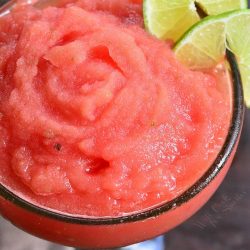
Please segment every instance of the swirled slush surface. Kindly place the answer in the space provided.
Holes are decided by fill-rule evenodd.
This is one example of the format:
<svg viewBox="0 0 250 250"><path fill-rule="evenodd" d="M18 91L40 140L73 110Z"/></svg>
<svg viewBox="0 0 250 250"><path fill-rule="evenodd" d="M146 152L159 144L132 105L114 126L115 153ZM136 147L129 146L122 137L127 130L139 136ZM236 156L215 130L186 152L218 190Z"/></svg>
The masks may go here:
<svg viewBox="0 0 250 250"><path fill-rule="evenodd" d="M41 9L19 6L0 20L0 181L26 199L37 204L64 212L93 216L119 215L144 209L176 197L195 182L209 167L222 147L228 130L231 114L231 95L227 77L222 67L218 67L206 73L190 71L176 61L169 43L160 41L145 32L142 26L141 7L140 1L98 0L64 4L60 7L49 7Z"/></svg>

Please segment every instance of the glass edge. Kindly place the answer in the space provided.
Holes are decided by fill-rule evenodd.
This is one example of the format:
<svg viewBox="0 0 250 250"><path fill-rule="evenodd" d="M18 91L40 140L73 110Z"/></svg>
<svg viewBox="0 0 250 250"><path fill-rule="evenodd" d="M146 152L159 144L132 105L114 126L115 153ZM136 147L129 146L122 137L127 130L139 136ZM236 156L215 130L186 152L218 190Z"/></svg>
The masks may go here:
<svg viewBox="0 0 250 250"><path fill-rule="evenodd" d="M173 209L179 207L193 198L208 186L220 172L231 155L238 141L243 124L244 112L245 109L244 104L243 92L240 74L236 60L233 54L229 51L227 51L227 59L230 65L233 82L233 114L228 134L225 142L220 152L212 165L201 178L188 189L176 198L172 200L150 209L136 213L118 217L90 218L77 217L63 214L48 210L32 204L19 197L0 184L0 196L18 206L31 212L47 217L61 221L75 224L92 225L111 225L125 223L134 222L156 217Z"/></svg>

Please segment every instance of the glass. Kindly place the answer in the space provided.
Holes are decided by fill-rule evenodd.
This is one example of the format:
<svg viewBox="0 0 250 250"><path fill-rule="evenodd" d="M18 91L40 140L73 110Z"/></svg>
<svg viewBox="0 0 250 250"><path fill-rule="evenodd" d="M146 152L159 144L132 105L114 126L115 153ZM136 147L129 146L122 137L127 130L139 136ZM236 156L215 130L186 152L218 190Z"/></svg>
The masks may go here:
<svg viewBox="0 0 250 250"><path fill-rule="evenodd" d="M192 215L205 204L219 186L226 174L230 166L238 144L243 122L244 111L243 96L240 76L237 65L232 54L228 51L227 56L231 67L233 87L233 111L231 125L224 145L214 162L203 176L187 190L175 199L151 209L126 216L110 218L85 218L72 216L58 213L39 207L24 200L13 193L0 184L0 214L18 227L32 234L45 239L65 245L88 249L93 248L109 248L129 245L155 237L164 233L180 224ZM6 11L12 5L8 4L3 10Z"/></svg>

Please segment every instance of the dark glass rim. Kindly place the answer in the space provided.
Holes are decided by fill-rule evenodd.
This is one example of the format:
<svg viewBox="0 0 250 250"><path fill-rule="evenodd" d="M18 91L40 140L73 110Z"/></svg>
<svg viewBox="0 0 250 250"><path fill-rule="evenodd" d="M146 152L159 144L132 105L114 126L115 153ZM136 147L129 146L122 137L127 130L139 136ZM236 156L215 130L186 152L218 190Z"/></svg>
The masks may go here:
<svg viewBox="0 0 250 250"><path fill-rule="evenodd" d="M206 188L221 171L230 157L238 141L242 129L244 114L244 102L243 93L240 74L238 68L235 58L231 52L227 51L227 58L230 64L231 68L233 84L233 101L232 118L228 134L225 142L220 152L211 166L200 179L184 192L173 200L164 203L156 207L143 211L129 214L129 215L117 217L102 217L104 218L79 217L68 215L61 213L52 211L35 205L19 197L0 184L0 196L20 207L31 212L60 221L69 223L87 225L110 225L133 222L139 221L158 216L180 206L189 201Z"/></svg>

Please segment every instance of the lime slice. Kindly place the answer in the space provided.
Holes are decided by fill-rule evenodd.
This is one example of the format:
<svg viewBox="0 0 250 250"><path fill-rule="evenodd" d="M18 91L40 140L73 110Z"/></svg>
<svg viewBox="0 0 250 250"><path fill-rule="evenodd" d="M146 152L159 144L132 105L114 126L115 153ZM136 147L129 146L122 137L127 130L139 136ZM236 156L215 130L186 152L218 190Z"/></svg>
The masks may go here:
<svg viewBox="0 0 250 250"><path fill-rule="evenodd" d="M224 59L225 52L226 48L226 27L225 14L222 15L210 17L205 18L197 24L192 27L177 43L174 49L178 60L191 69L199 70L201 69L214 67L219 61Z"/></svg>
<svg viewBox="0 0 250 250"><path fill-rule="evenodd" d="M226 57L225 56L226 48L232 51L235 55L238 63L242 79L246 103L250 108L250 24L250 10L238 10L215 16L207 17L191 28L177 43L174 49L178 60L190 68L196 70L205 69L213 67Z"/></svg>
<svg viewBox="0 0 250 250"><path fill-rule="evenodd" d="M200 18L197 12L195 6L194 1L188 0L144 0L143 7L144 21L146 29L151 33L157 37L161 39L171 39L175 41L191 26L200 20Z"/></svg>
<svg viewBox="0 0 250 250"><path fill-rule="evenodd" d="M164 40L169 39L176 41L180 38L182 34L186 32L191 26L199 21L200 17L198 13L200 8L207 15L211 15L233 10L247 8L247 1L245 0L181 0L144 0L143 5L143 9L144 21L146 29L152 34L159 38Z"/></svg>
<svg viewBox="0 0 250 250"><path fill-rule="evenodd" d="M250 108L250 24L250 10L245 11L232 14L226 26L227 48L235 54L239 67L243 84L246 105Z"/></svg>
<svg viewBox="0 0 250 250"><path fill-rule="evenodd" d="M246 0L204 0L198 0L197 3L203 11L209 15L215 15L234 10L241 9L247 9L248 3L248 1Z"/></svg>

